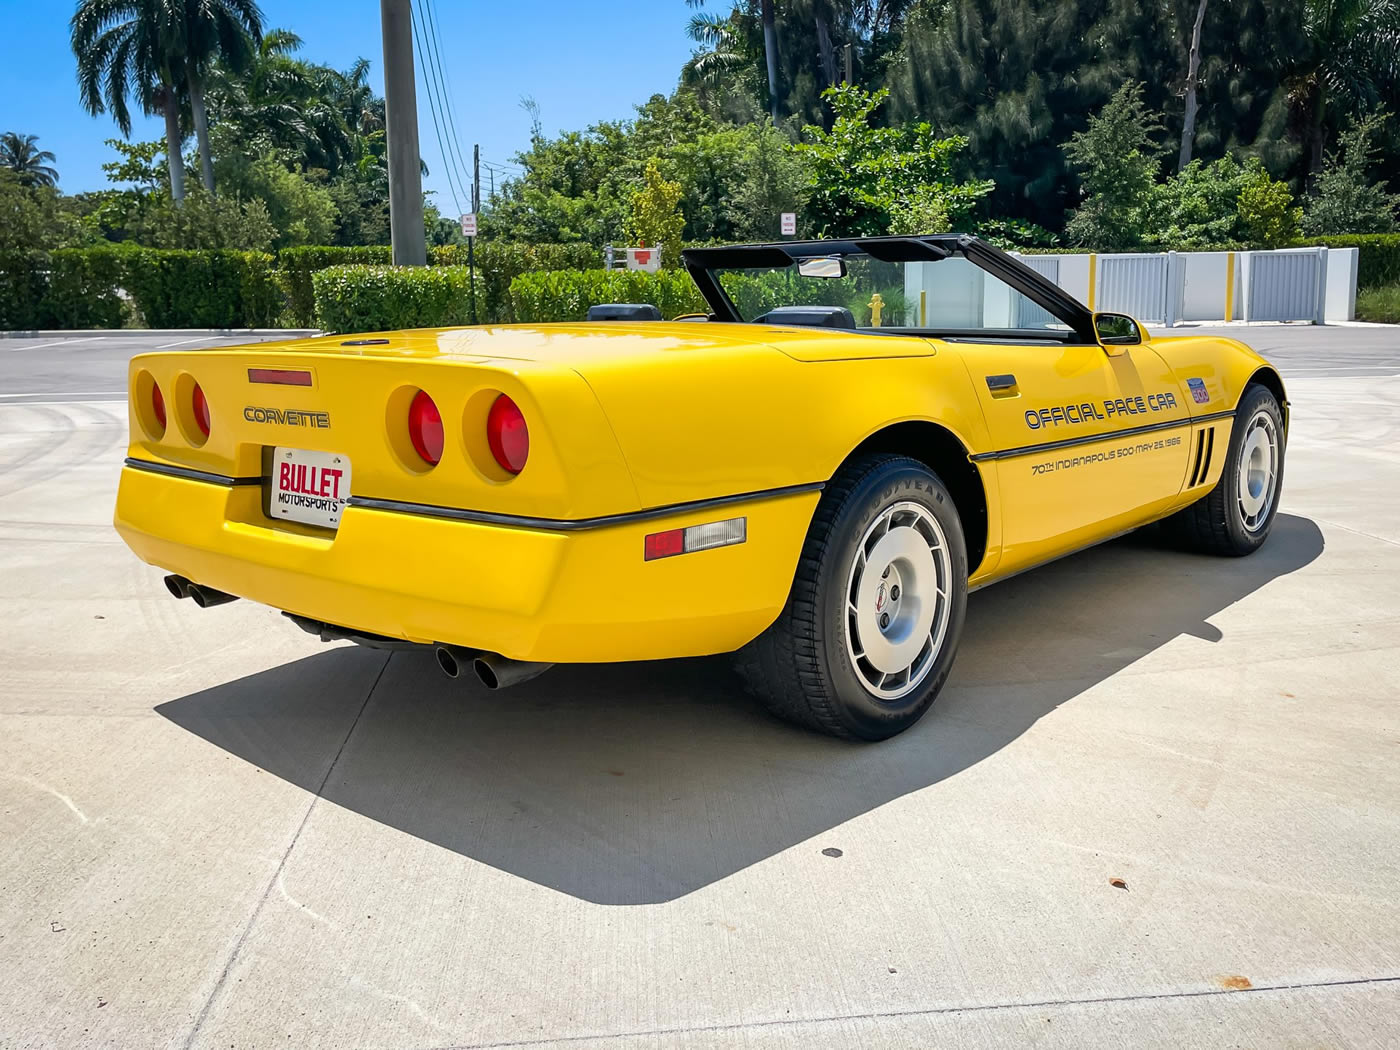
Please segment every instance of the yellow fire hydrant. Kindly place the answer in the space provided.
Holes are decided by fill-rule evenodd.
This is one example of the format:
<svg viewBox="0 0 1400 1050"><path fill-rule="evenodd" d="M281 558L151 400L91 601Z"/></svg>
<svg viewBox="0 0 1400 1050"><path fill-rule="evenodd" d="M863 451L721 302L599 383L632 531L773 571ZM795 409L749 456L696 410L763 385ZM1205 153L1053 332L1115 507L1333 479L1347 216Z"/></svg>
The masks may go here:
<svg viewBox="0 0 1400 1050"><path fill-rule="evenodd" d="M877 292L873 294L872 298L867 305L871 311L871 327L877 328L881 327L884 302L881 294Z"/></svg>

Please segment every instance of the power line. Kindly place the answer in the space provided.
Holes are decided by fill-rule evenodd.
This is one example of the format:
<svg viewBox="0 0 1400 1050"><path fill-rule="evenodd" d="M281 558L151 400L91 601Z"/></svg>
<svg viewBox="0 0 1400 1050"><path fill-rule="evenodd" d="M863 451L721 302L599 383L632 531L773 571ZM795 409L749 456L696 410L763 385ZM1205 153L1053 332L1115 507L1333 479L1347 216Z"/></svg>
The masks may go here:
<svg viewBox="0 0 1400 1050"><path fill-rule="evenodd" d="M434 67L438 90L438 101L442 114L442 121L447 129L447 139L455 158L456 177L464 195L472 200L476 182L469 181L465 174L466 160L462 156L462 145L456 133L456 110L452 102L451 81L448 80L447 63L442 62L442 43L437 31L437 16L434 12L433 0L419 0L419 11L426 11L427 15L423 31L423 40Z"/></svg>
<svg viewBox="0 0 1400 1050"><path fill-rule="evenodd" d="M456 123L455 107L449 69L450 64L443 62L441 40L438 33L435 0L419 0L420 9L426 6L428 18L428 36L437 64L439 82L444 102L450 141L459 164L458 171L460 180L466 167L457 132ZM473 183L473 194L477 192Z"/></svg>
<svg viewBox="0 0 1400 1050"><path fill-rule="evenodd" d="M425 87L427 91L434 129L440 152L443 157L451 195L459 214L462 212L452 158L443 145L442 129L438 114L437 105L434 95L434 79L431 75L431 68L425 58L417 18L411 18L413 38L419 59L419 64L423 67Z"/></svg>

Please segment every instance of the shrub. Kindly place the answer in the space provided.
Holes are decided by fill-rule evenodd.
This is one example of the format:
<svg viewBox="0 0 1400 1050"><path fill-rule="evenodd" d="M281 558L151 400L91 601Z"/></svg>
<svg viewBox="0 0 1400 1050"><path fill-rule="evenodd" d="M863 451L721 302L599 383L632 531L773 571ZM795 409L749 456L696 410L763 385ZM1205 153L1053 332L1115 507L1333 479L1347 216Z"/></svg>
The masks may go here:
<svg viewBox="0 0 1400 1050"><path fill-rule="evenodd" d="M287 299L288 311L295 325L301 327L310 327L315 324L316 314L313 281L313 274L330 266L385 264L390 263L391 253L389 246L361 246L355 247L305 246L284 249L278 256L279 281Z"/></svg>
<svg viewBox="0 0 1400 1050"><path fill-rule="evenodd" d="M121 328L126 309L118 290L122 285L126 251L116 248L59 249L50 254L48 279L41 308L40 327L59 329Z"/></svg>
<svg viewBox="0 0 1400 1050"><path fill-rule="evenodd" d="M520 274L510 284L510 298L515 319L521 322L584 321L590 306L614 302L655 304L667 320L686 313L706 313L707 306L688 274L683 271L664 271L654 274L633 271L566 270Z"/></svg>
<svg viewBox="0 0 1400 1050"><path fill-rule="evenodd" d="M1332 248L1358 248L1358 289L1367 289L1388 285L1400 284L1400 234L1372 234L1368 235L1338 235L1315 238L1302 243L1309 245L1322 245Z"/></svg>
<svg viewBox="0 0 1400 1050"><path fill-rule="evenodd" d="M478 305L478 317L481 323L508 323L516 319L511 305L510 288L512 281L521 274L540 271L602 269L602 252L587 243L523 243L498 241L478 242L474 248L478 281L485 293ZM429 263L436 266L468 264L468 250L466 244L453 244L429 249Z"/></svg>
<svg viewBox="0 0 1400 1050"><path fill-rule="evenodd" d="M164 251L135 249L123 252L123 283L150 328L225 328L270 326L276 322L284 301L273 270L273 257L264 253L231 251Z"/></svg>
<svg viewBox="0 0 1400 1050"><path fill-rule="evenodd" d="M1356 319L1366 321L1400 324L1400 282L1388 285L1374 287L1358 293L1356 304Z"/></svg>
<svg viewBox="0 0 1400 1050"><path fill-rule="evenodd" d="M0 251L0 330L24 330L41 328L40 308L47 286L48 252L15 250L17 251Z"/></svg>
<svg viewBox="0 0 1400 1050"><path fill-rule="evenodd" d="M425 267L402 267L350 265L332 267L315 272L313 279L317 324L327 331L341 333L461 325L470 323L471 285L467 268L457 266ZM482 294L481 281L477 279L478 308Z"/></svg>

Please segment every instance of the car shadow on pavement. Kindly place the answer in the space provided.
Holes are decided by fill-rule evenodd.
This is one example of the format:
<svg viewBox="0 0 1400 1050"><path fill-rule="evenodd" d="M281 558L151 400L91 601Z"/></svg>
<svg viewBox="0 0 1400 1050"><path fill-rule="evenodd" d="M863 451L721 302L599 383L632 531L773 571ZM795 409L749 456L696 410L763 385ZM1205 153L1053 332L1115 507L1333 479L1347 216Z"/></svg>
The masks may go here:
<svg viewBox="0 0 1400 1050"><path fill-rule="evenodd" d="M1163 549L1146 536L1131 536L971 595L962 649L951 680L929 716L906 734L876 746L834 740L775 721L745 696L725 659L566 667L501 693L443 678L430 652L387 654L343 646L161 705L156 711L191 733L340 807L540 885L601 905L652 904L679 898L904 795L957 774L1012 742L1044 715L1182 633L1219 640L1207 619L1275 579L1311 563L1324 550L1321 531L1308 519L1280 514L1268 544L1244 559L1207 558Z"/></svg>

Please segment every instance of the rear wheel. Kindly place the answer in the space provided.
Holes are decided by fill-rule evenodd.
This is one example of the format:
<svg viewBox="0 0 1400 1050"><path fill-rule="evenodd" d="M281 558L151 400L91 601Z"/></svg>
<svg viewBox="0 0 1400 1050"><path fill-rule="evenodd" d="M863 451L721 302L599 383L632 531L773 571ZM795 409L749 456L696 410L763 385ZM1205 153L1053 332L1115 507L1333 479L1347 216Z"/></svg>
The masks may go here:
<svg viewBox="0 0 1400 1050"><path fill-rule="evenodd" d="M1285 442L1281 408L1271 390L1254 383L1247 387L1237 408L1228 451L1221 478L1211 492L1164 522L1168 532L1186 547L1206 553L1228 556L1242 556L1257 550L1267 538L1277 512L1284 468Z"/></svg>
<svg viewBox="0 0 1400 1050"><path fill-rule="evenodd" d="M953 501L942 481L923 464L901 455L871 455L848 463L826 488L809 529L789 600L775 624L739 654L739 669L752 690L780 717L838 736L867 740L887 739L914 724L931 705L951 669L965 616L967 568L963 531Z"/></svg>

